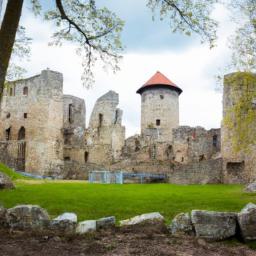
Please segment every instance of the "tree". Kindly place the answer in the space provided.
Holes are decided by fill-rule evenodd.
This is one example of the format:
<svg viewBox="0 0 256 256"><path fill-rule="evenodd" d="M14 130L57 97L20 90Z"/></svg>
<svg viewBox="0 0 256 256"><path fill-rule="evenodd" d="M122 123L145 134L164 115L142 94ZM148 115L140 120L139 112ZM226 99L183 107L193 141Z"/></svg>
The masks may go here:
<svg viewBox="0 0 256 256"><path fill-rule="evenodd" d="M94 82L92 68L97 60L103 61L104 65L110 66L114 72L119 69L118 64L123 48L120 40L120 36L124 23L113 13L106 8L97 8L95 0L52 0L56 7L44 14L45 19L55 22L56 27L56 31L53 36L53 45L60 45L65 41L71 42L77 45L77 52L82 58L82 63L84 70L82 77L84 84L88 86ZM216 38L216 31L217 23L210 18L210 13L214 5L219 0L196 0L192 1L184 0L148 0L148 5L154 12L159 10L161 18L170 17L170 26L174 32L180 31L188 35L195 33L200 35L203 42L208 41L211 47L213 46ZM13 49L23 5L23 0L8 0L3 22L0 31L0 96L2 95L8 67ZM40 0L30 0L33 10L36 15L41 14L42 10Z"/></svg>

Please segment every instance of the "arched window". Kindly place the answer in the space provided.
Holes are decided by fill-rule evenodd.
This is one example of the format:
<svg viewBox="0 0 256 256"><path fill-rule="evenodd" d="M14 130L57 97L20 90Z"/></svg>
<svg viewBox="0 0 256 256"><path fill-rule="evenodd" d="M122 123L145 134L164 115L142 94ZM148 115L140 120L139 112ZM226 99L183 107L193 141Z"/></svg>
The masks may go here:
<svg viewBox="0 0 256 256"><path fill-rule="evenodd" d="M23 127L21 127L18 133L18 140L25 140L25 128Z"/></svg>
<svg viewBox="0 0 256 256"><path fill-rule="evenodd" d="M86 164L88 161L89 156L89 152L85 151L84 156L84 160Z"/></svg>
<svg viewBox="0 0 256 256"><path fill-rule="evenodd" d="M216 147L217 147L218 141L218 136L216 135L213 136L213 140L212 143L213 141L213 146Z"/></svg>
<svg viewBox="0 0 256 256"><path fill-rule="evenodd" d="M5 130L6 139L7 141L11 139L11 127L9 127L9 128Z"/></svg>
<svg viewBox="0 0 256 256"><path fill-rule="evenodd" d="M102 127L103 119L103 114L100 113L99 116L99 127Z"/></svg>
<svg viewBox="0 0 256 256"><path fill-rule="evenodd" d="M24 87L23 90L23 95L27 96L28 94L28 87Z"/></svg>
<svg viewBox="0 0 256 256"><path fill-rule="evenodd" d="M69 104L68 115L69 123L72 123L73 121L73 104Z"/></svg>

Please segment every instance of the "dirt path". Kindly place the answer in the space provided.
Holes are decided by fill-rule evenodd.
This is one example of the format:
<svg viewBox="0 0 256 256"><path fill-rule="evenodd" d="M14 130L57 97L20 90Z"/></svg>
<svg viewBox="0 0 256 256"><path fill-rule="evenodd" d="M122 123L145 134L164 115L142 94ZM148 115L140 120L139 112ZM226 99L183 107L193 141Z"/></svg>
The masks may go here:
<svg viewBox="0 0 256 256"><path fill-rule="evenodd" d="M16 232L11 234L5 231L0 231L0 256L8 256L55 256L59 255L62 256L73 255L71 256L104 255L111 256L116 255L125 256L130 255L163 256L167 255L186 256L256 256L256 251L249 248L245 245L238 243L208 243L203 240L199 240L193 237L186 236L182 237L176 237L169 234L163 228L157 227L135 227L131 228L125 228L113 230L103 231L93 234L77 237L68 237L50 236L40 235L42 236L26 235L21 232Z"/></svg>

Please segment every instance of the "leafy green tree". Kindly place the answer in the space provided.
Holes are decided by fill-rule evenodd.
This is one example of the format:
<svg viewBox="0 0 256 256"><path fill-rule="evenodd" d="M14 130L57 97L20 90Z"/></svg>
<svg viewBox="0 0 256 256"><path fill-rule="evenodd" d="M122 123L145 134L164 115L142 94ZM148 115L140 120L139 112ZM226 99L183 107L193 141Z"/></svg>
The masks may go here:
<svg viewBox="0 0 256 256"><path fill-rule="evenodd" d="M92 68L98 60L102 61L106 66L110 66L113 71L119 70L118 64L123 48L120 38L120 34L125 23L112 12L106 8L98 8L95 0L52 0L55 5L54 8L46 13L42 13L40 0L30 0L33 12L37 15L42 14L46 20L53 21L56 26L56 30L53 35L53 45L61 45L64 41L71 42L77 46L77 54L81 56L82 60L83 70L82 79L85 85L89 86L94 82ZM170 26L173 32L179 31L188 35L195 33L201 36L202 42L209 42L212 48L216 39L216 31L217 23L209 17L214 4L219 0L196 0L192 1L184 0L148 0L148 6L155 12L159 11L162 19L168 17L170 20ZM8 0L6 9L0 31L0 96L2 95L11 56L14 52L15 38L18 42L17 32L24 2L23 0ZM28 47L20 44L17 48L16 54L20 55L29 54ZM23 38L19 41L27 45L31 41L23 35Z"/></svg>

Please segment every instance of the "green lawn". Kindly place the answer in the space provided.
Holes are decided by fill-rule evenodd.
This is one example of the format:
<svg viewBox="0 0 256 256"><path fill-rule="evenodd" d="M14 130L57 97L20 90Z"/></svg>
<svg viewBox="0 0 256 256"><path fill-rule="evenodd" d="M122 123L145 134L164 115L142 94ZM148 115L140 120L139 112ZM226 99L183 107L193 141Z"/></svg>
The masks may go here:
<svg viewBox="0 0 256 256"><path fill-rule="evenodd" d="M83 182L39 181L34 180L20 181L16 182L16 190L10 190L0 191L0 203L8 208L20 204L37 204L44 208L46 208L52 217L56 216L66 211L70 212L74 212L78 214L79 220L94 219L106 216L115 215L118 220L149 212L158 211L162 214L169 220L178 213L189 211L193 209L201 209L225 211L239 211L243 206L249 202L256 202L256 194L247 194L242 192L242 186L236 185L186 185L188 186L165 184L148 184L142 185L138 184L126 185L112 185L90 184Z"/></svg>

